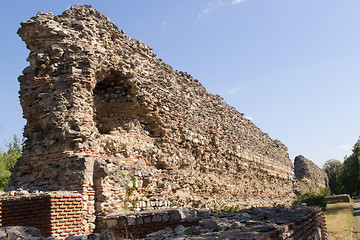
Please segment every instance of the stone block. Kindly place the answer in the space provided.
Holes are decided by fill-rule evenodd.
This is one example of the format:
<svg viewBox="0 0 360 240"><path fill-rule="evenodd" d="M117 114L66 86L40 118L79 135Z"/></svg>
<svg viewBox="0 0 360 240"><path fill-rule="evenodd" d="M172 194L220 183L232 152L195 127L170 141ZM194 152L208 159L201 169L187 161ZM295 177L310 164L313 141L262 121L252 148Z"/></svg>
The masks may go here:
<svg viewBox="0 0 360 240"><path fill-rule="evenodd" d="M186 217L184 213L181 209L177 209L175 210L171 213L169 221L179 221L185 219L185 217Z"/></svg>
<svg viewBox="0 0 360 240"><path fill-rule="evenodd" d="M174 230L174 233L178 234L182 234L185 230L186 228L182 225L177 226Z"/></svg>
<svg viewBox="0 0 360 240"><path fill-rule="evenodd" d="M123 216L119 218L118 223L119 226L127 226L128 222L126 217L124 216Z"/></svg>
<svg viewBox="0 0 360 240"><path fill-rule="evenodd" d="M107 228L111 228L111 227L119 225L118 224L118 220L116 219L108 219L107 221L106 219L106 224Z"/></svg>
<svg viewBox="0 0 360 240"><path fill-rule="evenodd" d="M153 216L152 221L153 222L161 222L162 220L162 216L157 214Z"/></svg>
<svg viewBox="0 0 360 240"><path fill-rule="evenodd" d="M169 220L170 216L168 213L164 213L162 216L162 220L165 222L167 222Z"/></svg>
<svg viewBox="0 0 360 240"><path fill-rule="evenodd" d="M136 216L134 215L129 215L131 216L127 216L127 223L129 226L134 225L136 225Z"/></svg>
<svg viewBox="0 0 360 240"><path fill-rule="evenodd" d="M142 225L144 222L142 217L140 216L139 215L136 219L136 224L138 225Z"/></svg>
<svg viewBox="0 0 360 240"><path fill-rule="evenodd" d="M204 219L206 220L202 220L200 223L201 226L205 229L218 229L220 228L217 222L216 222L212 219Z"/></svg>
<svg viewBox="0 0 360 240"><path fill-rule="evenodd" d="M147 216L143 218L144 222L144 223L148 224L152 222L152 217L151 216Z"/></svg>

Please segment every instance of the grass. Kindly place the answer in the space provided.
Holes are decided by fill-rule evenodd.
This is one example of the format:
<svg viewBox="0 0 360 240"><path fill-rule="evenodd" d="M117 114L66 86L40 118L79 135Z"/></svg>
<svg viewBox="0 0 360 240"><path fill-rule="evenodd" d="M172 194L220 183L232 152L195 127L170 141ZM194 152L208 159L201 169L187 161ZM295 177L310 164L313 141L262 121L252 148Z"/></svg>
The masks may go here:
<svg viewBox="0 0 360 240"><path fill-rule="evenodd" d="M327 209L325 212L325 217L328 235L328 240L338 240L351 239L352 229L354 223L353 210L353 202L349 203L343 203L327 204ZM354 235L352 239L360 239L355 236Z"/></svg>

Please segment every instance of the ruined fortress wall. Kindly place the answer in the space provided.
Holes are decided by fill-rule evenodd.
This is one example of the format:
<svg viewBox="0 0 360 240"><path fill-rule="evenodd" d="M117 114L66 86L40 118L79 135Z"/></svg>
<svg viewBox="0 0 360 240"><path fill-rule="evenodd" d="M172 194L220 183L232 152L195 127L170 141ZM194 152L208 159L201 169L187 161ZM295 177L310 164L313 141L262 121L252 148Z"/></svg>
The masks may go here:
<svg viewBox="0 0 360 240"><path fill-rule="evenodd" d="M326 172L319 168L318 166L308 159L301 155L300 155L295 158L294 163L294 173L296 178L295 187L295 192L298 191L297 195L312 191L316 192L321 188L329 188L329 180Z"/></svg>
<svg viewBox="0 0 360 240"><path fill-rule="evenodd" d="M24 117L27 121L24 133L26 139L23 157L19 160L12 175L10 189L25 188L52 191L59 190L80 191L83 195L87 212L96 216L99 222L107 214L125 207L135 207L143 209L160 208L174 205L217 208L234 205L247 206L269 205L288 202L292 195L292 165L285 146L279 141L272 139L232 107L225 103L220 96L211 94L195 79L188 74L174 70L155 55L150 47L139 41L128 36L120 30L107 18L90 6L74 6L57 17L50 13L39 13L26 22L22 23L18 32L30 51L28 60L30 64L19 78L20 86L20 98Z"/></svg>

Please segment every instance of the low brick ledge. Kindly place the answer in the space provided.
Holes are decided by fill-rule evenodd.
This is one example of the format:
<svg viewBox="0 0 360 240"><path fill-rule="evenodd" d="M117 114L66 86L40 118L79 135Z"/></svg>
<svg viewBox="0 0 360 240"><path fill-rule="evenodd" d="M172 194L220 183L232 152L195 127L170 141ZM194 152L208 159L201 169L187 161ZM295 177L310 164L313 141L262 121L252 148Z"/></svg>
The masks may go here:
<svg viewBox="0 0 360 240"><path fill-rule="evenodd" d="M337 195L329 196L325 197L325 199L328 205L329 204L341 202L351 202L351 200L350 195L346 194L341 194L343 195Z"/></svg>
<svg viewBox="0 0 360 240"><path fill-rule="evenodd" d="M111 229L114 233L116 237L135 238L144 238L147 234L155 232L169 227L173 229L180 225L187 227L191 226L198 225L200 219L186 216L182 209L160 209L162 210L148 211L136 212L116 213L105 216L105 221L108 229Z"/></svg>
<svg viewBox="0 0 360 240"><path fill-rule="evenodd" d="M325 220L322 207L317 209L317 210L310 213L304 217L292 223L286 225L282 227L271 232L269 232L262 236L259 240L270 240L274 239L279 240L290 239L288 240L306 239L319 227L321 232L320 240L327 240L327 232Z"/></svg>

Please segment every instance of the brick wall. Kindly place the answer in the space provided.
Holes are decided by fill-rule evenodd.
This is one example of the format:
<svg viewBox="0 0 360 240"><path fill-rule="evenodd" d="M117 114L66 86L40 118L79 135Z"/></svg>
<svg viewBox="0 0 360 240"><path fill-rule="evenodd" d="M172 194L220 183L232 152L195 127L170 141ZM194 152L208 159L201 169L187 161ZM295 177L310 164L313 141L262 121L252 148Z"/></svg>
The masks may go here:
<svg viewBox="0 0 360 240"><path fill-rule="evenodd" d="M288 224L274 231L265 234L261 239L262 240L279 239L277 240L288 239L319 239L323 240L327 239L327 232L324 214L322 209L320 207L319 209L296 221L290 224ZM319 238L314 238L314 234L318 234Z"/></svg>
<svg viewBox="0 0 360 240"><path fill-rule="evenodd" d="M83 202L80 194L70 194L64 195L60 194L56 195L44 194L45 195L29 196L0 196L0 226L4 227L9 226L32 226L38 228L43 236L53 236L63 240L66 236L73 235L79 235L84 234L83 213Z"/></svg>

